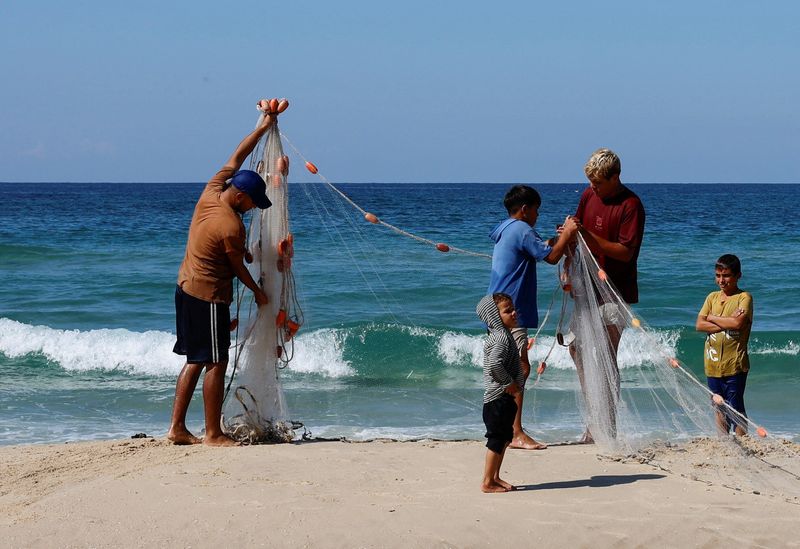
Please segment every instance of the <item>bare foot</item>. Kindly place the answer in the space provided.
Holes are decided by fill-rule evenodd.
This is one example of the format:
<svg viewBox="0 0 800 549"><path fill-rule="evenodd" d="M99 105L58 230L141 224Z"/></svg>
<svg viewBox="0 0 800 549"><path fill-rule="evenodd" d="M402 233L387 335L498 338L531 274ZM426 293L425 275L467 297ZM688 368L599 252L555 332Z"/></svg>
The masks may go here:
<svg viewBox="0 0 800 549"><path fill-rule="evenodd" d="M502 486L508 491L512 491L516 490L516 487L498 477L494 479L494 482Z"/></svg>
<svg viewBox="0 0 800 549"><path fill-rule="evenodd" d="M508 489L501 485L493 481L489 483L482 483L481 487L481 491L485 493L503 493L508 491Z"/></svg>
<svg viewBox="0 0 800 549"><path fill-rule="evenodd" d="M228 436L223 434L215 437L211 437L207 436L202 440L203 444L211 446L240 446L241 444Z"/></svg>
<svg viewBox="0 0 800 549"><path fill-rule="evenodd" d="M203 442L200 438L196 437L190 432L187 430L177 430L173 431L171 428L167 435L167 439L171 441L174 445L186 445L199 444Z"/></svg>
<svg viewBox="0 0 800 549"><path fill-rule="evenodd" d="M595 442L589 430L587 429L584 433L579 441L579 443L584 444L594 444Z"/></svg>
<svg viewBox="0 0 800 549"><path fill-rule="evenodd" d="M509 445L509 448L531 450L542 450L547 448L547 445L536 441L525 433L514 437L512 441Z"/></svg>

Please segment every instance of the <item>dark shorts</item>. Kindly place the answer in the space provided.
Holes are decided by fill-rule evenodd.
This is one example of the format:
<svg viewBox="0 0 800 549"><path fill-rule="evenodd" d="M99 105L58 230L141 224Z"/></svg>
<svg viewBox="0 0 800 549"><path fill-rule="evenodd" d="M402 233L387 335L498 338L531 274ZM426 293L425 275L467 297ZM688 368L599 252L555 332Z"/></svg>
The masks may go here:
<svg viewBox="0 0 800 549"><path fill-rule="evenodd" d="M512 442L513 436L513 424L517 409L516 403L511 395L503 393L501 397L483 405L483 419L487 431L485 435L487 439L486 447L490 450L498 454L502 453L508 443Z"/></svg>
<svg viewBox="0 0 800 549"><path fill-rule="evenodd" d="M718 377L707 377L707 384L712 393L721 395L727 404L742 415L746 417L746 412L743 397L746 385L747 372L730 376ZM726 419L729 429L731 424L731 418L726 415Z"/></svg>
<svg viewBox="0 0 800 549"><path fill-rule="evenodd" d="M187 363L216 363L227 362L230 343L230 314L229 305L222 303L212 303L194 297L184 292L180 287L176 287L175 298L177 340L173 349L174 353L186 356Z"/></svg>

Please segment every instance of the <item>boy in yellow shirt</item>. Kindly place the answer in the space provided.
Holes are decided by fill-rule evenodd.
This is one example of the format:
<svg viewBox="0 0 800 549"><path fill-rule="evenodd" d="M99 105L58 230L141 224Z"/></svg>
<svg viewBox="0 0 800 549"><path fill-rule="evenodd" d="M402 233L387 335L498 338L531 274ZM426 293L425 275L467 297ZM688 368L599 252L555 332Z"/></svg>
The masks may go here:
<svg viewBox="0 0 800 549"><path fill-rule="evenodd" d="M751 294L739 288L738 283L741 276L741 266L739 258L730 253L719 257L715 266L715 280L721 291L711 292L707 297L697 317L696 330L707 333L704 351L704 365L709 389L716 395L720 395L729 406L746 417L743 395L745 390L747 374L749 370L748 342L753 319L753 302ZM719 408L716 414L717 425L721 433L726 434L731 430L732 420ZM736 421L735 432L738 436L746 435L746 428Z"/></svg>

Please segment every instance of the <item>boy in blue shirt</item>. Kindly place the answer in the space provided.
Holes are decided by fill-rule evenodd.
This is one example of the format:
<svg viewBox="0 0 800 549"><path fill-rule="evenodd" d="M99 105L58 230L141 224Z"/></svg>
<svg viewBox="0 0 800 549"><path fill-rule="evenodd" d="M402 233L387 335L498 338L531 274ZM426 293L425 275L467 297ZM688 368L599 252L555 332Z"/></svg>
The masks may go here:
<svg viewBox="0 0 800 549"><path fill-rule="evenodd" d="M559 237L546 243L534 229L538 217L541 198L537 190L525 185L514 185L505 195L504 202L509 218L497 225L490 235L495 244L492 257L492 270L488 294L502 293L510 295L517 313L517 327L511 331L519 349L523 381L527 379L531 369L528 357L528 328L537 328L538 321L536 262L543 260L551 264L557 263L578 232L579 226L575 219L569 216L565 220ZM536 441L524 432L521 422L523 395L522 390L514 396L517 406L513 429L514 433L510 448L545 449L546 445Z"/></svg>

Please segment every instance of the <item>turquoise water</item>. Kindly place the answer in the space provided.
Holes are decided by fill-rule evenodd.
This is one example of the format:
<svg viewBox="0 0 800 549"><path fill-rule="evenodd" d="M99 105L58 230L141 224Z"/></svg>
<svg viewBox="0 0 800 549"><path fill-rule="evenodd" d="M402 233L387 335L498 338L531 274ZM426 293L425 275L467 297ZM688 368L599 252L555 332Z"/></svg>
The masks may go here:
<svg viewBox="0 0 800 549"><path fill-rule="evenodd" d="M166 432L180 359L171 353L174 329L173 291L191 214L203 184L0 184L0 353L0 444L125 437L140 431L159 436ZM322 185L292 185L290 205L296 252L294 267L306 321L297 341L296 358L282 375L291 415L318 436L480 438L483 432L480 415L482 331L473 309L488 285L488 259L443 253L360 219L360 215ZM713 284L713 262L723 252L741 256L744 274L740 285L754 294L755 320L750 346L752 367L746 397L749 416L775 434L800 440L800 337L797 320L800 316L800 223L796 215L800 185L631 185L645 203L648 218L640 261L640 302L634 309L697 376L702 376L702 337L693 330L696 313ZM503 217L502 200L507 184L344 184L339 186L356 202L388 222L435 241L490 254L489 230ZM582 429L573 397L578 382L569 356L557 347L546 376L526 397L525 422L541 439L556 441L577 437ZM548 236L565 215L574 211L582 185L539 185L544 200L537 229ZM541 264L539 307L543 318L556 283L555 268ZM647 359L633 340L619 351L622 371ZM552 317L531 353L540 357L550 345L554 328ZM190 408L189 425L198 432L203 421L200 394Z"/></svg>

